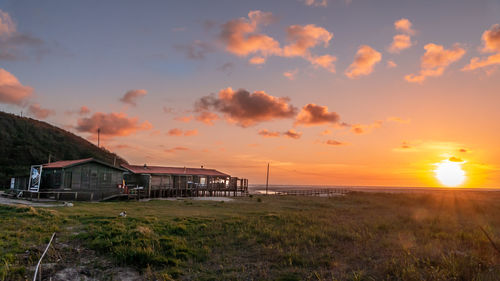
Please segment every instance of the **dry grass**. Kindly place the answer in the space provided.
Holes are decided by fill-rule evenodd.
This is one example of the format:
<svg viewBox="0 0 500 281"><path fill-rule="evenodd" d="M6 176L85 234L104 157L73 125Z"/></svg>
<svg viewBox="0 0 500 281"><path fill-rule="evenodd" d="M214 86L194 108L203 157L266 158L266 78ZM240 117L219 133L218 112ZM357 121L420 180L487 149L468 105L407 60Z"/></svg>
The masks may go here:
<svg viewBox="0 0 500 281"><path fill-rule="evenodd" d="M25 269L33 260L23 260L23 251L33 249L53 230L60 230L60 239L74 240L101 254L113 258L116 264L137 267L146 278L164 280L174 279L185 280L496 280L500 273L500 256L480 228L484 228L494 241L500 245L500 195L495 192L467 192L445 191L422 194L389 194L353 193L344 197L328 198L293 197L266 197L240 198L232 202L168 201L102 203L76 203L74 208L55 208L51 210L31 209L21 211L10 207L0 207L0 223L12 225L12 229L2 228L1 261L7 260L9 267L0 263L0 280L22 279L30 271ZM127 211L127 218L117 217L121 211ZM26 235L23 240L14 236ZM30 243L26 237L35 237ZM79 235L72 234L77 228Z"/></svg>

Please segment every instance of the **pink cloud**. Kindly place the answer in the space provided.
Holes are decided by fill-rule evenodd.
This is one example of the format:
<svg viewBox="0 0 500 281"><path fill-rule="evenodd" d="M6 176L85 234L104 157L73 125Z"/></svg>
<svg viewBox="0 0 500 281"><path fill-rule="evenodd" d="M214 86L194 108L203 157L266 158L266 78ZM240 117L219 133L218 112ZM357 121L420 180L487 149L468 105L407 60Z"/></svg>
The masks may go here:
<svg viewBox="0 0 500 281"><path fill-rule="evenodd" d="M450 49L446 49L441 45L431 43L424 46L425 51L426 50L425 54L421 58L421 69L419 74L410 74L405 76L406 81L410 82L414 82L421 83L428 77L437 77L442 75L447 67L452 63L462 58L466 51L457 44L456 44Z"/></svg>
<svg viewBox="0 0 500 281"><path fill-rule="evenodd" d="M293 69L295 70L285 71L282 75L290 80L294 80L296 76L298 73L298 69Z"/></svg>
<svg viewBox="0 0 500 281"><path fill-rule="evenodd" d="M265 34L259 32L259 27L270 24L274 19L272 13L259 11L250 11L247 18L233 19L223 24L221 32L219 36L227 51L236 55L243 57L252 56L248 62L258 65L264 64L268 56L295 57L301 57L305 59L315 66L323 68L331 72L335 72L334 62L336 61L336 57L329 55L325 55L319 56L311 54L310 49L321 44L326 48L333 37L333 34L324 28L312 24L304 25L292 25L287 28L287 38L290 43L282 48L277 40Z"/></svg>
<svg viewBox="0 0 500 281"><path fill-rule="evenodd" d="M327 140L325 143L325 144L333 146L344 146L349 144L345 142L341 142L336 140Z"/></svg>
<svg viewBox="0 0 500 281"><path fill-rule="evenodd" d="M415 33L416 32L412 29L412 25L411 21L405 18L403 18L394 22L394 26L397 31L400 31L411 35Z"/></svg>
<svg viewBox="0 0 500 281"><path fill-rule="evenodd" d="M167 149L163 150L167 153L174 153L180 151L189 151L190 149L186 147L178 146L179 147L175 147L170 149Z"/></svg>
<svg viewBox="0 0 500 281"><path fill-rule="evenodd" d="M0 11L0 36L8 36L16 32L16 27L12 19L8 13L1 10Z"/></svg>
<svg viewBox="0 0 500 281"><path fill-rule="evenodd" d="M359 48L356 54L354 61L348 68L345 72L346 76L352 79L359 78L357 77L368 75L372 73L375 65L381 61L382 55L371 47L367 45L363 45L359 47Z"/></svg>
<svg viewBox="0 0 500 281"><path fill-rule="evenodd" d="M214 125L214 121L218 120L219 118L220 117L216 114L211 112L206 111L202 111L196 116L196 120L211 126L212 125Z"/></svg>
<svg viewBox="0 0 500 281"><path fill-rule="evenodd" d="M392 42L390 47L389 48L389 52L394 53L399 53L399 52L412 46L411 38L409 35L403 34L398 34L393 37L393 42Z"/></svg>
<svg viewBox="0 0 500 281"><path fill-rule="evenodd" d="M371 132L373 129L381 127L383 122L381 121L377 121L373 123L368 125L361 124L357 124L351 125L351 131L356 134L365 134Z"/></svg>
<svg viewBox="0 0 500 281"><path fill-rule="evenodd" d="M143 89L136 89L138 90L133 90L127 91L123 97L119 100L130 105L135 106L137 105L137 100L141 97L145 96L147 93L147 91Z"/></svg>
<svg viewBox="0 0 500 281"><path fill-rule="evenodd" d="M32 94L33 88L26 86L22 85L15 76L0 67L0 103L3 103L17 105L22 105Z"/></svg>
<svg viewBox="0 0 500 281"><path fill-rule="evenodd" d="M193 136L198 135L198 130L196 129L192 129L194 130L187 130L184 132L184 136Z"/></svg>
<svg viewBox="0 0 500 281"><path fill-rule="evenodd" d="M176 128L169 130L167 134L170 136L180 136L184 133L183 132L181 129Z"/></svg>
<svg viewBox="0 0 500 281"><path fill-rule="evenodd" d="M299 113L296 118L295 125L313 126L327 124L338 124L340 120L340 116L335 112L329 112L327 106L322 106L314 104L306 104Z"/></svg>
<svg viewBox="0 0 500 281"><path fill-rule="evenodd" d="M284 136L290 138L294 139L298 139L302 136L302 132L298 132L292 129L289 130L283 133Z"/></svg>
<svg viewBox="0 0 500 281"><path fill-rule="evenodd" d="M50 109L43 108L38 104L37 103L30 105L28 108L28 113L34 116L39 119L45 119L51 115L55 115L55 111Z"/></svg>
<svg viewBox="0 0 500 281"><path fill-rule="evenodd" d="M279 137L281 135L280 132L273 132L266 129L263 129L258 131L258 134L264 137Z"/></svg>
<svg viewBox="0 0 500 281"><path fill-rule="evenodd" d="M266 25L270 23L274 20L271 12L264 12L257 10L248 12L248 18L233 19L223 24L220 36L221 40L226 46L226 50L239 56L246 56L250 54L258 54L264 57L274 54L279 54L281 50L278 42L271 37L257 32L260 25Z"/></svg>
<svg viewBox="0 0 500 281"><path fill-rule="evenodd" d="M223 114L226 120L231 123L235 123L242 127L248 127L264 121L270 121L274 119L281 119L292 118L296 113L296 108L289 104L289 98L276 97L269 95L262 91L258 91L251 93L243 89L235 91L231 88L227 88L220 91L218 96L211 95L200 98L195 105L195 110L202 114L206 114L212 110Z"/></svg>
<svg viewBox="0 0 500 281"><path fill-rule="evenodd" d="M469 64L465 66L462 70L467 71L494 65L500 64L500 24L496 24L491 26L488 30L484 31L483 36L482 34L483 47L482 51L486 53L489 52L493 52L496 53L485 58L474 57L471 59Z"/></svg>
<svg viewBox="0 0 500 281"><path fill-rule="evenodd" d="M153 126L147 120L142 123L139 123L138 118L129 118L125 113L104 113L96 112L92 116L78 119L75 129L79 132L84 132L96 135L98 128L103 136L127 136L142 130L147 130L152 129Z"/></svg>

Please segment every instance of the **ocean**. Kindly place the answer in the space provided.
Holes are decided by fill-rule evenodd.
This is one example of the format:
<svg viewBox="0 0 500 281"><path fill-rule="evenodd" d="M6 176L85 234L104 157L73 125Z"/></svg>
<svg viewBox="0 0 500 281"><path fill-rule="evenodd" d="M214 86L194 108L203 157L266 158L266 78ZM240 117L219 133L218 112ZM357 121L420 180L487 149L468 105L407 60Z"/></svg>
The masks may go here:
<svg viewBox="0 0 500 281"><path fill-rule="evenodd" d="M341 189L349 191L364 192L391 193L411 193L434 192L438 192L454 190L463 191L473 191L496 192L500 191L500 188L464 188L430 187L409 187L387 186L357 186L323 185L269 185L268 190L268 194L274 194L279 191L300 190L330 189ZM265 184L249 184L249 194L266 194L266 188Z"/></svg>

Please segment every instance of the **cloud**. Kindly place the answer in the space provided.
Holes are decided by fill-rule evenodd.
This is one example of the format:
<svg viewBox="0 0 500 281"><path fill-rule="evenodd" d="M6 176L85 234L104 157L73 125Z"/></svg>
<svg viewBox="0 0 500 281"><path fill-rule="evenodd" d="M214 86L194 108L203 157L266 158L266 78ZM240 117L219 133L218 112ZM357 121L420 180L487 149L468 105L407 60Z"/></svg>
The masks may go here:
<svg viewBox="0 0 500 281"><path fill-rule="evenodd" d="M405 141L404 140L400 147L402 149L412 149L413 147L409 142Z"/></svg>
<svg viewBox="0 0 500 281"><path fill-rule="evenodd" d="M457 150L462 153L467 153L468 151L468 150L464 148L461 148Z"/></svg>
<svg viewBox="0 0 500 281"><path fill-rule="evenodd" d="M189 123L193 118L193 116L189 115L191 116L183 116L175 117L174 120L186 123Z"/></svg>
<svg viewBox="0 0 500 281"><path fill-rule="evenodd" d="M170 149L167 149L163 150L167 153L174 153L178 151L189 151L190 149L186 147L178 146L179 147L175 147Z"/></svg>
<svg viewBox="0 0 500 281"><path fill-rule="evenodd" d="M336 71L334 63L338 59L334 56L328 55L324 55L320 56L312 56L308 58L309 62L315 66L318 66L323 68L333 73L337 72Z"/></svg>
<svg viewBox="0 0 500 281"><path fill-rule="evenodd" d="M214 125L214 121L219 119L220 118L217 114L210 112L206 111L202 111L196 116L196 120L206 124L209 125Z"/></svg>
<svg viewBox="0 0 500 281"><path fill-rule="evenodd" d="M388 60L387 63L387 68L394 68L398 66L394 61L390 60Z"/></svg>
<svg viewBox="0 0 500 281"><path fill-rule="evenodd" d="M0 11L0 36L8 36L16 32L16 27L13 21L8 13L1 10Z"/></svg>
<svg viewBox="0 0 500 281"><path fill-rule="evenodd" d="M319 134L323 136L327 135L331 135L332 133L332 131L327 129L323 131Z"/></svg>
<svg viewBox="0 0 500 281"><path fill-rule="evenodd" d="M184 136L193 136L198 135L198 130L196 129L192 129L194 130L187 130L184 132Z"/></svg>
<svg viewBox="0 0 500 281"><path fill-rule="evenodd" d="M453 156L448 159L450 162L462 162L464 161L460 158Z"/></svg>
<svg viewBox="0 0 500 281"><path fill-rule="evenodd" d="M412 35L416 32L412 29L412 25L411 21L405 18L403 18L394 22L394 26L397 31L399 31Z"/></svg>
<svg viewBox="0 0 500 281"><path fill-rule="evenodd" d="M81 106L80 110L78 112L79 115L85 115L90 113L90 109L89 108L85 106Z"/></svg>
<svg viewBox="0 0 500 281"><path fill-rule="evenodd" d="M92 111L86 106L81 106L80 109L75 110L71 110L65 111L65 114L70 115L77 114L81 116L83 116L88 114Z"/></svg>
<svg viewBox="0 0 500 281"><path fill-rule="evenodd" d="M186 45L174 45L174 48L179 51L184 53L184 54L188 59L197 60L201 60L205 58L206 54L207 54L214 51L215 49L211 44L198 40L196 40L190 44Z"/></svg>
<svg viewBox="0 0 500 281"><path fill-rule="evenodd" d="M290 80L294 80L296 75L298 74L298 69L293 69L295 70L285 71L282 75Z"/></svg>
<svg viewBox="0 0 500 281"><path fill-rule="evenodd" d="M412 121L409 119L404 119L399 117L393 116L392 117L388 117L387 120L389 122L394 122L404 124L408 124Z"/></svg>
<svg viewBox="0 0 500 281"><path fill-rule="evenodd" d="M351 131L356 134L363 134L371 132L373 129L381 127L383 122L381 121L377 121L373 123L368 125L361 124L357 124L351 125Z"/></svg>
<svg viewBox="0 0 500 281"><path fill-rule="evenodd" d="M198 134L198 130L196 129L183 131L182 129L175 128L170 130L166 133L170 136L183 136L181 135L188 136L194 136Z"/></svg>
<svg viewBox="0 0 500 281"><path fill-rule="evenodd" d="M247 18L233 19L223 24L219 36L227 51L236 55L243 57L252 56L248 62L258 65L264 64L269 56L294 57L302 57L317 67L321 67L331 72L335 72L334 62L336 61L336 57L329 55L325 55L319 56L311 54L310 49L321 44L326 48L333 37L333 34L324 28L311 24L302 26L300 25L292 25L288 27L286 31L289 44L282 49L279 42L273 38L258 31L258 27L267 25L274 21L273 13L258 11L250 11Z"/></svg>
<svg viewBox="0 0 500 281"><path fill-rule="evenodd" d="M287 28L287 35L288 39L291 43L283 48L284 56L290 57L299 56L310 56L309 50L317 45L322 44L326 47L328 46L329 42L333 37L333 34L321 27L319 27L313 24L309 24L304 26L298 25L292 25Z"/></svg>
<svg viewBox="0 0 500 281"><path fill-rule="evenodd" d="M488 30L484 31L483 36L482 34L483 47L482 51L486 53L489 52L493 52L496 53L485 58L474 57L471 59L469 64L465 66L462 70L467 71L494 65L500 64L500 24L494 24Z"/></svg>
<svg viewBox="0 0 500 281"><path fill-rule="evenodd" d="M409 35L403 34L398 34L393 37L393 42L392 42L390 47L389 48L389 52L394 53L399 53L399 52L412 46L411 38Z"/></svg>
<svg viewBox="0 0 500 281"><path fill-rule="evenodd" d="M292 118L295 116L297 109L288 103L290 99L283 97L274 97L262 91L258 91L251 93L246 90L242 89L235 91L231 88L227 88L220 91L218 96L212 95L205 96L199 99L195 104L195 111L206 115L213 111L223 114L226 120L231 123L235 123L242 127L248 127L264 121L270 121L276 119L281 119ZM215 117L212 114L208 117Z"/></svg>
<svg viewBox="0 0 500 281"><path fill-rule="evenodd" d="M421 69L418 75L410 74L405 76L406 81L410 82L414 82L421 83L428 77L437 77L442 75L447 67L452 63L462 58L466 51L457 44L456 44L450 49L446 49L441 45L431 43L424 46L425 51L426 50L425 54L421 58Z"/></svg>
<svg viewBox="0 0 500 281"><path fill-rule="evenodd" d="M278 42L271 37L257 32L260 25L267 25L275 19L270 12L264 12L258 10L248 12L248 18L240 18L231 20L223 24L221 32L219 36L222 41L226 46L226 50L239 56L246 56L252 54L258 54L264 57L274 54L279 54L281 50Z"/></svg>
<svg viewBox="0 0 500 281"><path fill-rule="evenodd" d="M43 40L32 36L28 34L19 33L16 26L14 22L8 13L4 11L0 10L0 60L17 60L26 57L24 53L22 47L33 48L38 58L48 52L47 48L42 48L44 44Z"/></svg>
<svg viewBox="0 0 500 281"><path fill-rule="evenodd" d="M296 118L295 125L312 126L321 125L330 123L331 124L338 124L340 121L340 116L335 112L328 112L328 106L322 106L314 104L308 104L303 107L299 113Z"/></svg>
<svg viewBox="0 0 500 281"><path fill-rule="evenodd" d="M500 24L494 24L496 25L492 25L490 29L485 31L482 36L482 38L484 45L483 51L486 52L500 52Z"/></svg>
<svg viewBox="0 0 500 281"><path fill-rule="evenodd" d="M151 129L153 126L147 121L139 124L138 118L129 118L125 113L104 113L96 112L92 116L78 119L75 129L79 132L83 132L90 133L94 135L97 134L97 130L100 129L101 134L105 136L127 136L135 133L138 131Z"/></svg>
<svg viewBox="0 0 500 281"><path fill-rule="evenodd" d="M53 110L43 108L38 104L36 103L31 105L28 108L28 113L33 116L34 116L39 119L45 119L51 115L55 115L55 111Z"/></svg>
<svg viewBox="0 0 500 281"><path fill-rule="evenodd" d="M10 104L17 105L22 105L32 94L33 88L26 86L22 85L15 76L8 72L4 69L0 68L0 103Z"/></svg>
<svg viewBox="0 0 500 281"><path fill-rule="evenodd" d="M333 146L341 146L348 145L349 143L337 141L338 140L327 140L325 143L325 144Z"/></svg>
<svg viewBox="0 0 500 281"><path fill-rule="evenodd" d="M298 132L292 129L289 130L283 133L284 136L290 138L294 139L298 139L302 136L302 132Z"/></svg>
<svg viewBox="0 0 500 281"><path fill-rule="evenodd" d="M184 132L180 129L176 128L169 130L167 134L171 136L181 136L183 133Z"/></svg>
<svg viewBox="0 0 500 281"><path fill-rule="evenodd" d="M398 53L403 50L410 48L413 44L411 40L411 36L416 32L412 28L412 24L406 17L401 19L394 22L394 26L397 31L403 32L403 34L397 34L393 36L393 40L391 44L387 50L391 53Z"/></svg>
<svg viewBox="0 0 500 281"><path fill-rule="evenodd" d="M282 134L279 132L273 132L266 129L262 129L258 131L258 134L264 137L278 137Z"/></svg>
<svg viewBox="0 0 500 281"><path fill-rule="evenodd" d="M266 62L266 58L264 57L259 56L255 56L253 57L249 60L250 65L251 64L257 65L261 64L264 64Z"/></svg>
<svg viewBox="0 0 500 281"><path fill-rule="evenodd" d="M327 7L328 3L327 0L304 0L304 4L308 6L321 7Z"/></svg>
<svg viewBox="0 0 500 281"><path fill-rule="evenodd" d="M135 106L137 105L137 99L146 95L147 93L147 91L143 89L139 89L135 90L131 90L127 91L123 97L119 100L130 105Z"/></svg>
<svg viewBox="0 0 500 281"><path fill-rule="evenodd" d="M311 24L303 26L299 25L292 25L287 28L287 37L290 43L283 48L283 56L288 57L302 57L307 60L313 65L323 67L331 72L335 72L334 62L336 61L336 57L328 55L318 56L312 55L309 50L323 43L323 47L328 47L330 41L334 35L324 28Z"/></svg>
<svg viewBox="0 0 500 281"><path fill-rule="evenodd" d="M363 45L359 47L359 48L356 54L354 61L348 68L345 72L346 76L352 79L354 79L364 75L368 75L373 72L374 65L381 61L382 55L371 47L367 45Z"/></svg>

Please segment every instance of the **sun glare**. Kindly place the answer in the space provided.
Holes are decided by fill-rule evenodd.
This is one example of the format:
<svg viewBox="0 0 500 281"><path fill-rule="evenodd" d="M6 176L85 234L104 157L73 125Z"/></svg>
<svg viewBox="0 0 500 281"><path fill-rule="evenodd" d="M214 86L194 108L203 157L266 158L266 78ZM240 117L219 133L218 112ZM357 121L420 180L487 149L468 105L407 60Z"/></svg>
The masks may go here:
<svg viewBox="0 0 500 281"><path fill-rule="evenodd" d="M455 161L451 161L447 159L435 164L438 167L434 170L436 178L440 181L439 182L442 184L449 187L455 187L460 185L464 182L466 178L466 174L461 165L466 162L462 161L459 162Z"/></svg>

